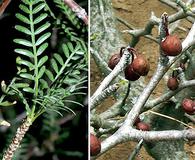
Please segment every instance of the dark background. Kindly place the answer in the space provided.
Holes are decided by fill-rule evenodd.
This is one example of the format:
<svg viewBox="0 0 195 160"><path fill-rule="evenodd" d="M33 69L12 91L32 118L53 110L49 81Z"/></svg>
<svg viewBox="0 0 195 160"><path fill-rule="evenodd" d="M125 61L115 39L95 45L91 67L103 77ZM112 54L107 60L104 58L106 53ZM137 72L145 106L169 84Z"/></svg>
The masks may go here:
<svg viewBox="0 0 195 160"><path fill-rule="evenodd" d="M80 159L84 160L87 159L88 144L87 133L88 129L87 120L88 116L87 111L87 103L85 107L77 107L76 111L77 115L75 118L67 118L71 116L67 114L63 117L57 116L57 119L59 122L64 120L65 122L60 124L60 133L66 133L69 137L59 140L51 140L51 136L46 135L43 130L43 125L44 115L38 118L33 124L28 132L26 136L29 144L27 149L28 158L24 155L25 159L33 159L50 160L55 159L56 153L59 160L69 159L74 160ZM12 0L4 13L0 18L0 81L5 80L6 83L9 83L11 79L15 76L16 72L16 65L15 60L17 55L13 52L16 46L13 42L14 38L18 37L19 33L14 29L17 19L16 20L15 15L18 11L18 6L20 1L16 0ZM12 107L0 107L0 119L3 118L9 122L13 125L9 128L4 127L0 127L0 152L2 153L5 147L9 143L11 135L16 131L16 127L20 124L21 120L24 116L24 108L18 105ZM37 147L41 149L39 150L43 150L43 155L38 156L38 154L30 155L32 150ZM50 7L54 13L58 11L57 10L52 2L48 0ZM79 3L87 10L87 1L80 1L76 1ZM50 144L56 147L52 152L50 149ZM37 145L32 145L33 138ZM53 131L55 134L55 124L53 127ZM48 114L44 116L50 116ZM87 89L84 91L87 92ZM33 148L28 147L30 146ZM66 118L68 119L62 119Z"/></svg>

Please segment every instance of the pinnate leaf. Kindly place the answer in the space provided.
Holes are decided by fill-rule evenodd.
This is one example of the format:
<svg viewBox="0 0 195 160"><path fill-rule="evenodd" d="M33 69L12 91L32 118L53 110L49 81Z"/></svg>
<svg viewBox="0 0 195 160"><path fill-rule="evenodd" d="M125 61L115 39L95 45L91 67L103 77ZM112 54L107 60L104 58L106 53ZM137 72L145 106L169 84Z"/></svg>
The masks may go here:
<svg viewBox="0 0 195 160"><path fill-rule="evenodd" d="M41 3L37 5L33 10L33 14L35 14L42 10L45 6L45 3Z"/></svg>
<svg viewBox="0 0 195 160"><path fill-rule="evenodd" d="M36 42L36 46L37 46L44 42L45 40L51 36L51 33L46 33L44 34L39 38L38 39Z"/></svg>
<svg viewBox="0 0 195 160"><path fill-rule="evenodd" d="M20 4L19 7L22 11L28 14L30 13L30 9L29 11L28 7L24 6L26 5Z"/></svg>
<svg viewBox="0 0 195 160"><path fill-rule="evenodd" d="M16 14L16 18L17 18L21 21L27 24L30 24L30 20L26 17L23 15L19 13Z"/></svg>
<svg viewBox="0 0 195 160"><path fill-rule="evenodd" d="M48 14L46 13L44 13L42 14L36 18L35 17L34 24L37 24L46 18Z"/></svg>
<svg viewBox="0 0 195 160"><path fill-rule="evenodd" d="M38 67L40 67L48 60L48 56L45 56L41 58L38 63Z"/></svg>
<svg viewBox="0 0 195 160"><path fill-rule="evenodd" d="M31 35L31 31L27 28L23 26L19 25L17 25L16 24L15 29L26 34Z"/></svg>
<svg viewBox="0 0 195 160"><path fill-rule="evenodd" d="M14 50L17 54L18 53L22 55L29 56L27 57L33 58L34 56L32 52L28 50L22 49L16 49Z"/></svg>
<svg viewBox="0 0 195 160"><path fill-rule="evenodd" d="M60 55L55 53L54 56L54 57L60 64L61 65L65 64L64 63L63 59Z"/></svg>
<svg viewBox="0 0 195 160"><path fill-rule="evenodd" d="M35 35L39 34L49 28L51 24L47 22L47 23L44 24L37 29L35 31Z"/></svg>
<svg viewBox="0 0 195 160"><path fill-rule="evenodd" d="M32 43L30 41L23 39L14 39L14 41L15 43L23 45L28 47L32 47Z"/></svg>
<svg viewBox="0 0 195 160"><path fill-rule="evenodd" d="M66 44L63 44L62 47L64 53L67 58L68 58L70 54L69 51L69 50Z"/></svg>
<svg viewBox="0 0 195 160"><path fill-rule="evenodd" d="M58 66L55 59L52 58L51 61L52 66L56 73L60 72L58 70Z"/></svg>
<svg viewBox="0 0 195 160"><path fill-rule="evenodd" d="M53 74L50 70L46 69L45 74L46 72L47 77L52 81L54 80L54 78Z"/></svg>
<svg viewBox="0 0 195 160"><path fill-rule="evenodd" d="M48 43L44 43L38 48L37 53L38 56L42 54L46 49L48 47Z"/></svg>
<svg viewBox="0 0 195 160"><path fill-rule="evenodd" d="M21 72L20 77L25 78L30 80L34 80L34 77L30 74L26 73L22 73Z"/></svg>
<svg viewBox="0 0 195 160"><path fill-rule="evenodd" d="M45 72L46 68L45 66L42 66L40 70L39 69L38 77L41 78Z"/></svg>
<svg viewBox="0 0 195 160"><path fill-rule="evenodd" d="M23 91L30 93L34 94L32 93L34 93L34 89L33 89L29 87L25 88L23 88Z"/></svg>

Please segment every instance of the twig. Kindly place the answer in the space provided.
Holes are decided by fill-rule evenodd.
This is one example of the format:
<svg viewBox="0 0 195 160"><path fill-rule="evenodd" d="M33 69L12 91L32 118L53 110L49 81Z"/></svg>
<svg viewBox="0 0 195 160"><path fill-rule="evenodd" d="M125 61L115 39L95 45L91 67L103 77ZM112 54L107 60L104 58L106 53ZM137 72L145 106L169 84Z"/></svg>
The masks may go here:
<svg viewBox="0 0 195 160"><path fill-rule="evenodd" d="M187 124L172 117L162 114L155 112L151 110L146 111L153 114L163 117L164 117L168 119L170 119L184 125L185 126L192 129L195 129L195 128L192 127Z"/></svg>
<svg viewBox="0 0 195 160"><path fill-rule="evenodd" d="M191 140L195 139L195 129L181 130L182 131L175 130L157 131L142 131L134 129L130 127L122 128L120 127L118 131L117 131L111 136L104 140L101 144L102 148L101 149L101 153L96 157L98 157L113 147L118 144L132 140L138 141L142 139L145 141L151 142L167 140L175 140L182 139Z"/></svg>
<svg viewBox="0 0 195 160"><path fill-rule="evenodd" d="M85 24L88 25L88 17L86 12L85 9L84 9L77 4L74 0L64 0L64 3L68 5L71 9L74 13L75 12L78 18L82 19Z"/></svg>
<svg viewBox="0 0 195 160"><path fill-rule="evenodd" d="M186 113L185 112L184 116L191 120L194 124L195 122L195 118L192 116Z"/></svg>
<svg viewBox="0 0 195 160"><path fill-rule="evenodd" d="M129 62L130 61L131 63L131 53L130 55L129 51L125 50L124 53L119 62L115 67L111 73L106 77L105 78L100 85L93 95L92 95L91 99L92 103L94 99L96 99L97 96L101 94L104 89L110 84L112 80L118 76L120 72L122 72L126 66Z"/></svg>
<svg viewBox="0 0 195 160"><path fill-rule="evenodd" d="M148 98L163 76L170 67L179 57L179 56L170 60L169 59L169 63L165 63L164 58L161 54L158 65L157 70L154 74L149 83L139 97L131 110L122 126L112 135L106 139L102 142L102 148L101 152L98 156L105 152L116 145L125 141L130 140L139 140L143 139L147 141L171 140L182 139L195 139L195 130L193 129L186 130L180 131L171 130L165 131L154 131L144 132L136 130L131 127L134 123L135 120L138 116L142 108L146 102ZM183 50L184 51L189 48L193 43L194 45L195 38L193 39L195 35L195 22L191 30L182 44Z"/></svg>
<svg viewBox="0 0 195 160"><path fill-rule="evenodd" d="M173 8L174 9L178 10L177 11L181 10L180 7L177 6L177 4L171 1L167 0L160 0L161 2ZM194 18L192 17L186 17L187 20L192 23L194 22ZM190 5L193 3L189 1L189 2L186 3Z"/></svg>
<svg viewBox="0 0 195 160"><path fill-rule="evenodd" d="M10 4L11 0L3 0L2 4L0 6L0 18L2 16L5 10L9 4Z"/></svg>
<svg viewBox="0 0 195 160"><path fill-rule="evenodd" d="M93 109L100 103L109 96L115 92L116 92L119 87L119 84L117 83L115 84L114 84L110 86L104 90L103 90L101 94L98 95L95 99L91 100L90 105L91 109Z"/></svg>
<svg viewBox="0 0 195 160"><path fill-rule="evenodd" d="M141 149L143 145L143 139L141 139L134 149L130 156L129 156L128 160L134 160L137 155Z"/></svg>
<svg viewBox="0 0 195 160"><path fill-rule="evenodd" d="M190 81L186 81L180 84L178 88L174 91L169 91L164 94L161 96L153 100L151 100L145 105L144 109L150 109L161 103L165 102L171 98L171 97L175 95L180 91L185 88L192 86L194 86L195 84L195 80L188 80Z"/></svg>
<svg viewBox="0 0 195 160"><path fill-rule="evenodd" d="M110 107L109 108L109 109L104 112L100 114L100 116L102 119L106 119L111 118L117 115L121 112L121 108L123 100L123 98L122 98L115 103L115 104Z"/></svg>

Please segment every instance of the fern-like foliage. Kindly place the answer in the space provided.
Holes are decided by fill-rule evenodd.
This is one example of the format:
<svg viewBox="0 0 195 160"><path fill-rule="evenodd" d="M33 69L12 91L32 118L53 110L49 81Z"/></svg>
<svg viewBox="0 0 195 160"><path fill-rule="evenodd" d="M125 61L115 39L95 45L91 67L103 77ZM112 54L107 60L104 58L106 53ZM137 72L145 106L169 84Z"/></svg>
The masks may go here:
<svg viewBox="0 0 195 160"><path fill-rule="evenodd" d="M43 75L45 71L46 67L45 64L48 60L48 56L46 55L42 56L43 52L45 51L48 46L48 42L44 42L50 37L51 33L49 32L45 32L50 26L50 22L44 22L44 24L40 23L46 19L47 15L46 13L40 13L45 6L45 2L44 4L42 0L23 0L24 4L20 4L20 9L25 13L23 14L17 13L16 16L23 24L19 25L16 25L15 28L19 31L24 33L25 35L25 39L23 38L18 39L14 39L14 42L20 44L22 48L16 49L15 48L15 52L21 55L23 55L18 57L16 61L19 66L18 67L18 74L22 79L27 79L28 84L25 84L29 87L22 87L23 91L31 93L36 97L38 96L39 84L39 80ZM25 22L28 26L27 28L25 24ZM28 14L28 17L24 14ZM27 36L28 38L30 40L27 40Z"/></svg>
<svg viewBox="0 0 195 160"><path fill-rule="evenodd" d="M14 39L14 42L18 44L18 48L14 51L19 55L16 60L18 72L17 73L17 77L15 77L7 88L4 85L4 93L10 96L17 97L16 99L22 102L25 106L28 115L35 119L45 111L50 110L58 112L60 115L59 109L74 112L64 104L72 103L83 106L82 104L74 100L66 99L73 95L82 95L86 93L80 92L80 90L86 88L86 86L83 87L87 80L86 73L87 65L85 55L86 57L86 46L82 40L72 42L71 40L65 43L64 42L58 45L60 52L49 55L45 53L49 45L47 41L51 34L49 31L51 27L47 13L44 12L44 7L47 11L48 7L44 0L22 0L22 4L19 5L21 12L16 14L17 19L21 22L15 28L24 35L20 38ZM4 96L1 100L1 104L4 104L3 100Z"/></svg>
<svg viewBox="0 0 195 160"><path fill-rule="evenodd" d="M82 26L82 25L81 21L79 19L73 11L68 6L64 4L63 0L53 0L56 5L62 12L72 25L78 29L84 28Z"/></svg>

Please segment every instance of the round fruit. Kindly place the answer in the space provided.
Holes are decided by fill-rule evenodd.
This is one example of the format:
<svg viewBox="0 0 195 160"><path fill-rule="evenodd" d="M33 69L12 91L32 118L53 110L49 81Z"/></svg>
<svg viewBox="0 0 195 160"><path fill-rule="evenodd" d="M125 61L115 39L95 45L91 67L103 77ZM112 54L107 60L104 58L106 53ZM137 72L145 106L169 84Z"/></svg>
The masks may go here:
<svg viewBox="0 0 195 160"><path fill-rule="evenodd" d="M117 53L113 55L112 55L110 59L109 58L108 66L110 69L114 69L114 68L118 63L120 61L121 55Z"/></svg>
<svg viewBox="0 0 195 160"><path fill-rule="evenodd" d="M134 123L134 125L136 125L141 122L140 118L138 117L137 117Z"/></svg>
<svg viewBox="0 0 195 160"><path fill-rule="evenodd" d="M125 72L125 78L130 81L135 81L139 79L141 77L139 75L134 72L131 64L130 64L126 67Z"/></svg>
<svg viewBox="0 0 195 160"><path fill-rule="evenodd" d="M176 90L178 88L179 84L179 83L176 77L171 77L168 79L167 86L170 90Z"/></svg>
<svg viewBox="0 0 195 160"><path fill-rule="evenodd" d="M176 56L180 54L182 50L182 45L180 39L175 35L169 35L162 41L161 42L161 49L163 50L164 54L166 54L168 56Z"/></svg>
<svg viewBox="0 0 195 160"><path fill-rule="evenodd" d="M139 130L145 131L149 131L150 130L150 126L146 123L142 122L140 122L136 124L136 128Z"/></svg>
<svg viewBox="0 0 195 160"><path fill-rule="evenodd" d="M101 142L100 141L95 135L91 134L90 135L90 155L93 156L94 156L100 153L101 149Z"/></svg>
<svg viewBox="0 0 195 160"><path fill-rule="evenodd" d="M137 56L134 56L134 59L132 63L132 67L134 72L141 76L144 76L148 74L150 67L150 66L147 60L142 55L138 54Z"/></svg>
<svg viewBox="0 0 195 160"><path fill-rule="evenodd" d="M182 101L182 107L185 112L189 114L193 114L195 110L195 102L194 104L193 100L186 98Z"/></svg>

